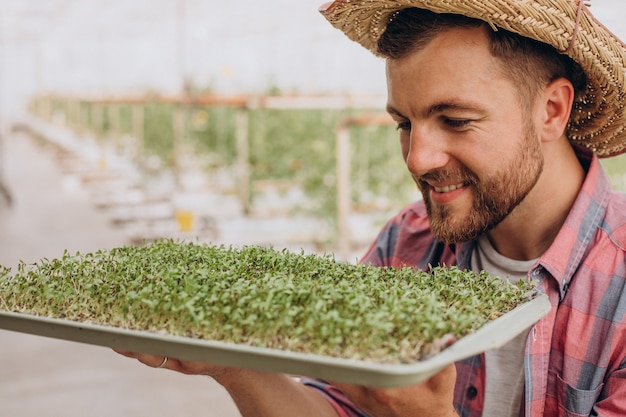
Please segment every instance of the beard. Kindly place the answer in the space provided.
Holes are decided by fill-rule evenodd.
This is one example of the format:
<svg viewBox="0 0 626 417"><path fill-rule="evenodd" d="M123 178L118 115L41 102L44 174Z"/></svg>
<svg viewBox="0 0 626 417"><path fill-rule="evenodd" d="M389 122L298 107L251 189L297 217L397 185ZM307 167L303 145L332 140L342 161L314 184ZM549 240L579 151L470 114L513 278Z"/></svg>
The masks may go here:
<svg viewBox="0 0 626 417"><path fill-rule="evenodd" d="M544 161L539 140L531 124L526 123L524 140L520 141L518 148L508 163L501 167L493 174L486 178L480 178L470 170L463 166L458 169L446 168L431 172L415 180L423 196L429 219L431 229L435 236L445 243L458 243L474 240L500 223L521 203L538 181L542 171ZM472 205L468 213L464 215L454 211L451 207L432 204L430 196L430 187L426 181L444 182L452 179L457 183L462 182L470 187L474 193Z"/></svg>

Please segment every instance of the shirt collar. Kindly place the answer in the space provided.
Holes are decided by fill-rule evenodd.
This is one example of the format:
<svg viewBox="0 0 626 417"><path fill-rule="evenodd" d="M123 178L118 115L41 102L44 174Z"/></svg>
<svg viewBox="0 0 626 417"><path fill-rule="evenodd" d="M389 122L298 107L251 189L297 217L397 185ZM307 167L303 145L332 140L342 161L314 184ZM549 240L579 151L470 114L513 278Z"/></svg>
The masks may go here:
<svg viewBox="0 0 626 417"><path fill-rule="evenodd" d="M564 223L550 247L539 259L539 265L547 270L558 283L561 300L565 295L572 278L589 248L592 240L603 221L608 203L611 188L609 179L601 167L598 157L590 151L580 148L575 148L578 158L586 169L586 176L578 195Z"/></svg>

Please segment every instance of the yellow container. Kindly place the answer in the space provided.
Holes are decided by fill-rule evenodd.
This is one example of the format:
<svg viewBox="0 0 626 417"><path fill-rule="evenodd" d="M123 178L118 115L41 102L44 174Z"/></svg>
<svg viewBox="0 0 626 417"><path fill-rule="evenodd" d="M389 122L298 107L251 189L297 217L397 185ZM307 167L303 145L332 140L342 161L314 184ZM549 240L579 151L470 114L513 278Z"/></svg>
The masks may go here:
<svg viewBox="0 0 626 417"><path fill-rule="evenodd" d="M194 222L194 213L189 210L176 210L175 217L179 227L179 231L184 232L188 232L193 230Z"/></svg>

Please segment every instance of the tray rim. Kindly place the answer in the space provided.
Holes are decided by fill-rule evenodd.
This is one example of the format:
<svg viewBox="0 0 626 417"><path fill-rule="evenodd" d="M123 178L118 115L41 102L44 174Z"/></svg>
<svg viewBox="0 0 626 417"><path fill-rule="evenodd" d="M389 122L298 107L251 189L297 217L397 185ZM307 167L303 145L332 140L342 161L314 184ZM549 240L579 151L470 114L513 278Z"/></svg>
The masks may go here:
<svg viewBox="0 0 626 417"><path fill-rule="evenodd" d="M391 387L413 384L424 380L450 364L501 346L514 337L531 327L550 311L551 305L547 296L539 292L534 299L527 301L496 319L489 322L475 332L464 337L434 356L420 361L408 364L385 363L339 358L314 354L260 347L139 330L135 330L23 313L0 310L0 329L130 351L149 353L184 359L193 360L272 372L277 372L338 382L381 387Z"/></svg>

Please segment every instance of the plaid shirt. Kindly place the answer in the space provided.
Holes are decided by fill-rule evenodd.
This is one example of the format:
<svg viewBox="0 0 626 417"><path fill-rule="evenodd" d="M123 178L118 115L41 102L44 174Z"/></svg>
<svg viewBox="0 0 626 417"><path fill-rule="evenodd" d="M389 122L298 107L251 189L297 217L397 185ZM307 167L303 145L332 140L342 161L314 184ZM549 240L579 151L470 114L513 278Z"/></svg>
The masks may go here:
<svg viewBox="0 0 626 417"><path fill-rule="evenodd" d="M531 329L525 349L525 417L554 416L626 416L626 195L613 192L596 156L579 150L579 158L587 170L586 179L566 220L553 243L529 272L530 277L539 280L541 289L548 295L554 308ZM458 245L444 245L430 233L425 207L421 201L408 207L386 225L364 258L364 262L391 266L412 265L426 270L429 264L455 264L462 268L470 268L470 258L476 243L470 242ZM462 417L477 417L482 415L485 386L484 354L457 363L457 377L454 406ZM303 380L307 384L324 392L335 407L340 417L366 416L359 412L336 390L319 381Z"/></svg>

